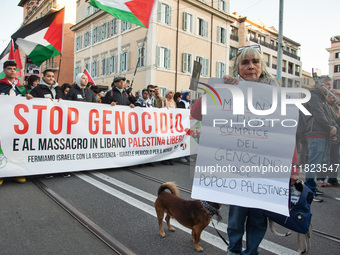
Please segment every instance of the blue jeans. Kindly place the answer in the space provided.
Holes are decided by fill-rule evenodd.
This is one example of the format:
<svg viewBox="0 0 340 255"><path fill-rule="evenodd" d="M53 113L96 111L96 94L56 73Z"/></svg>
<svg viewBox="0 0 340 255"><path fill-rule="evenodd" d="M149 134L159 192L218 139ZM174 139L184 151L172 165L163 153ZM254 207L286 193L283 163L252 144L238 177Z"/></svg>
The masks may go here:
<svg viewBox="0 0 340 255"><path fill-rule="evenodd" d="M267 228L267 217L263 215L263 210L230 205L229 210L228 229L227 229L229 241L229 251L236 254L251 255L255 255L259 254L258 248L266 232ZM246 226L246 250L242 251L242 239L244 232L244 226Z"/></svg>
<svg viewBox="0 0 340 255"><path fill-rule="evenodd" d="M306 169L306 181L305 183L308 188L310 188L314 195L316 194L316 188L317 186L315 180L316 174L318 171L315 166L318 164L322 164L326 161L327 163L327 155L329 158L329 144L328 139L324 138L307 138L309 155L308 159L309 169L313 171L307 171Z"/></svg>

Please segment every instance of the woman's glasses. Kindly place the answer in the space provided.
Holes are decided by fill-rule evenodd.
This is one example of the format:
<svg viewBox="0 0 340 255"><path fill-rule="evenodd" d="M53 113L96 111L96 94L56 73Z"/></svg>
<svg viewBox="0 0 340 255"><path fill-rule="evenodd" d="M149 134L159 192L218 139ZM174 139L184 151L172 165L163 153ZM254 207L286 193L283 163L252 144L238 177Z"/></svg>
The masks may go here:
<svg viewBox="0 0 340 255"><path fill-rule="evenodd" d="M241 52L245 49L250 48L257 49L255 50L261 51L261 49L260 45L251 45L247 46L244 46L237 49L238 52Z"/></svg>

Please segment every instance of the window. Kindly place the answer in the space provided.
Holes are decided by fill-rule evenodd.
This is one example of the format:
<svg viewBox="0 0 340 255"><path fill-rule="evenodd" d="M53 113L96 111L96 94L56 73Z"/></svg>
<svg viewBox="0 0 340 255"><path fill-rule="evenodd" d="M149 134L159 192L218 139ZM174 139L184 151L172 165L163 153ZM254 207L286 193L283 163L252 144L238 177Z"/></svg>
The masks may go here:
<svg viewBox="0 0 340 255"><path fill-rule="evenodd" d="M295 55L297 55L297 51L295 49L291 49L291 53Z"/></svg>
<svg viewBox="0 0 340 255"><path fill-rule="evenodd" d="M86 70L90 70L90 64L89 60L85 60L85 68Z"/></svg>
<svg viewBox="0 0 340 255"><path fill-rule="evenodd" d="M106 55L102 55L101 64L101 75L107 75L107 60Z"/></svg>
<svg viewBox="0 0 340 255"><path fill-rule="evenodd" d="M335 65L334 68L334 73L339 73L340 71L340 65Z"/></svg>
<svg viewBox="0 0 340 255"><path fill-rule="evenodd" d="M186 31L191 32L192 34L193 30L193 15L186 12L183 12L183 30Z"/></svg>
<svg viewBox="0 0 340 255"><path fill-rule="evenodd" d="M220 78L224 78L223 77L226 73L226 67L225 63L217 61L219 62L217 62L216 77Z"/></svg>
<svg viewBox="0 0 340 255"><path fill-rule="evenodd" d="M226 29L222 27L218 26L217 35L217 42L224 44L226 44Z"/></svg>
<svg viewBox="0 0 340 255"><path fill-rule="evenodd" d="M120 69L121 73L123 71L127 71L129 67L129 54L128 52L124 52L120 54Z"/></svg>
<svg viewBox="0 0 340 255"><path fill-rule="evenodd" d="M108 72L109 74L116 73L117 71L117 55L115 54L116 55L112 55L109 57L108 64Z"/></svg>
<svg viewBox="0 0 340 255"><path fill-rule="evenodd" d="M207 39L208 35L208 22L200 18L198 18L198 35L203 36L201 37L206 37Z"/></svg>
<svg viewBox="0 0 340 255"><path fill-rule="evenodd" d="M340 58L340 52L336 52L335 54L335 58Z"/></svg>
<svg viewBox="0 0 340 255"><path fill-rule="evenodd" d="M159 2L158 1L157 12L157 21L158 21L165 24L170 25L171 25L171 7L167 4Z"/></svg>
<svg viewBox="0 0 340 255"><path fill-rule="evenodd" d="M340 89L340 79L336 79L338 80L334 80L334 89Z"/></svg>
<svg viewBox="0 0 340 255"><path fill-rule="evenodd" d="M266 39L264 35L259 34L258 38L259 36L259 41L263 43L267 40Z"/></svg>
<svg viewBox="0 0 340 255"><path fill-rule="evenodd" d="M143 47L138 47L138 59L139 57L138 67L144 67L145 65L145 46L141 46Z"/></svg>
<svg viewBox="0 0 340 255"><path fill-rule="evenodd" d="M227 11L227 5L225 0L219 0L219 10L221 10L225 12Z"/></svg>
<svg viewBox="0 0 340 255"><path fill-rule="evenodd" d="M237 53L237 48L233 47L230 47L229 52L229 60L230 60L236 57Z"/></svg>
<svg viewBox="0 0 340 255"><path fill-rule="evenodd" d="M81 69L80 62L77 62L74 70L74 81L76 76L76 75L80 73L81 73Z"/></svg>
<svg viewBox="0 0 340 255"><path fill-rule="evenodd" d="M121 32L123 32L129 29L130 29L131 25L131 23L125 21L121 21Z"/></svg>
<svg viewBox="0 0 340 255"><path fill-rule="evenodd" d="M235 40L233 41L238 41L239 37L238 39L238 28L233 26L230 26L230 39Z"/></svg>
<svg viewBox="0 0 340 255"><path fill-rule="evenodd" d="M92 35L93 39L92 41L94 45L96 43L99 41L99 27L95 27L93 30L93 37Z"/></svg>
<svg viewBox="0 0 340 255"><path fill-rule="evenodd" d="M93 13L95 13L100 10L101 9L99 9L95 7L93 7Z"/></svg>
<svg viewBox="0 0 340 255"><path fill-rule="evenodd" d="M256 42L257 42L256 33L256 32L248 30L248 40L250 40Z"/></svg>
<svg viewBox="0 0 340 255"><path fill-rule="evenodd" d="M157 46L156 51L156 66L158 67L167 68L165 69L170 69L171 57L171 50L167 48L163 47Z"/></svg>
<svg viewBox="0 0 340 255"><path fill-rule="evenodd" d="M117 20L118 19L114 18L110 21L109 30L110 28L109 32L110 30L110 37L116 35L117 33Z"/></svg>
<svg viewBox="0 0 340 255"><path fill-rule="evenodd" d="M183 72L187 72L191 73L192 71L192 54L187 53L183 53L182 56L182 70Z"/></svg>
<svg viewBox="0 0 340 255"><path fill-rule="evenodd" d="M88 6L87 9L87 16L90 16L91 14L91 6Z"/></svg>
<svg viewBox="0 0 340 255"><path fill-rule="evenodd" d="M209 59L208 59L201 57L197 56L196 58L196 62L197 61L202 65L201 74L203 76L208 76L209 74Z"/></svg>
<svg viewBox="0 0 340 255"><path fill-rule="evenodd" d="M275 41L274 40L270 40L270 45L275 46Z"/></svg>
<svg viewBox="0 0 340 255"><path fill-rule="evenodd" d="M80 35L76 37L76 51L80 50L82 45L82 35Z"/></svg>
<svg viewBox="0 0 340 255"><path fill-rule="evenodd" d="M94 60L91 65L91 73L92 77L97 77L98 75L98 60Z"/></svg>
<svg viewBox="0 0 340 255"><path fill-rule="evenodd" d="M89 31L85 32L84 37L84 48L90 45L91 43L91 33L92 32Z"/></svg>
<svg viewBox="0 0 340 255"><path fill-rule="evenodd" d="M107 38L108 38L108 23L103 23L101 27L101 40L103 40Z"/></svg>

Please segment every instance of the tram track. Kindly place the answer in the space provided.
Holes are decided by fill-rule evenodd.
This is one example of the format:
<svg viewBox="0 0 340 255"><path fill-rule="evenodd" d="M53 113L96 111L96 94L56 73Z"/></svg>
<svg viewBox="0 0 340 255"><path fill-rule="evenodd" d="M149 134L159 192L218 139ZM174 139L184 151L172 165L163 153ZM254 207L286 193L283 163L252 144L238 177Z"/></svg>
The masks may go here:
<svg viewBox="0 0 340 255"><path fill-rule="evenodd" d="M321 237L335 242L340 243L340 237L335 236L316 229L313 229L313 233L316 235ZM133 174L141 177L145 179L153 181L157 183L162 184L166 182L166 181L150 176L143 174L131 169L128 170ZM184 187L178 186L177 186L179 190L180 190L189 194L191 194L191 190Z"/></svg>
<svg viewBox="0 0 340 255"><path fill-rule="evenodd" d="M69 214L88 230L93 234L113 251L119 255L135 255L135 253L125 246L112 236L92 221L73 206L69 203L63 198L47 186L38 179L35 179L31 181L49 197Z"/></svg>

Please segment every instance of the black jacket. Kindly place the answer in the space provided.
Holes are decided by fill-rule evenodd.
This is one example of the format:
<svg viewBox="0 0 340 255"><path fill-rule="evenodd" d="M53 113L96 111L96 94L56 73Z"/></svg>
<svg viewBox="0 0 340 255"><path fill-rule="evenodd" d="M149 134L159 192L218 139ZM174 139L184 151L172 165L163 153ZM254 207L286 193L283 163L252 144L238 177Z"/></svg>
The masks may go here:
<svg viewBox="0 0 340 255"><path fill-rule="evenodd" d="M329 108L327 104L326 96L321 89L317 88L311 91L311 98L307 104L306 102L306 107L308 111L313 115L309 116L305 116L306 124L306 137L313 136L324 136L328 138L332 126L339 128L336 123L332 116Z"/></svg>
<svg viewBox="0 0 340 255"><path fill-rule="evenodd" d="M81 101L90 102L96 102L96 100L94 92L90 89L86 87L83 89L82 89L76 84L73 85L73 86L68 92L65 98L65 100Z"/></svg>
<svg viewBox="0 0 340 255"><path fill-rule="evenodd" d="M130 98L124 89L122 93L114 86L113 86L111 90L106 93L105 95L102 99L102 103L109 104L110 104L113 102L117 102L117 105L125 105L129 106L129 105L134 103L136 101L130 95Z"/></svg>
<svg viewBox="0 0 340 255"><path fill-rule="evenodd" d="M30 93L33 97L42 98L51 97L52 99L56 99L63 98L63 93L57 82L56 82L52 85L47 85L43 79L41 79L39 84L34 88L32 90Z"/></svg>
<svg viewBox="0 0 340 255"><path fill-rule="evenodd" d="M7 79L8 78L4 78L0 80L0 95L9 95L10 93L11 88L12 90L12 86ZM19 82L17 85L16 83L15 91L16 95L17 95L21 94L17 87L18 86L20 86Z"/></svg>

